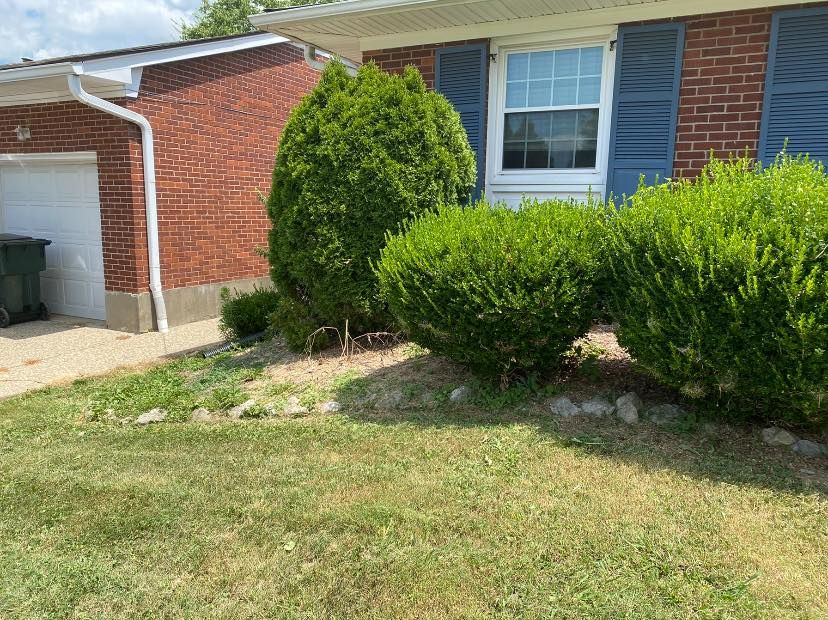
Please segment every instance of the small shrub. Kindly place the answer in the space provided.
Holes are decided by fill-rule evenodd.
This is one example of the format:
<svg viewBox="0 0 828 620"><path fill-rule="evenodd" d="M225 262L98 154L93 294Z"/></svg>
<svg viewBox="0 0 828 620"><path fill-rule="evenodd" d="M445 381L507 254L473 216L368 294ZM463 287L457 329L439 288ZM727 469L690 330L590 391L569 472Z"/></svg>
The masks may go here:
<svg viewBox="0 0 828 620"><path fill-rule="evenodd" d="M270 316L276 309L280 298L276 291L270 288L261 288L255 287L251 292L242 292L236 291L232 293L225 287L221 292L221 315L219 327L222 332L228 339L241 338L267 330L270 324Z"/></svg>
<svg viewBox="0 0 828 620"><path fill-rule="evenodd" d="M710 163L698 180L677 182L640 190L614 220L611 237L611 311L620 324L619 340L641 364L665 384L680 389L687 397L714 401L730 414L749 414L797 423L828 423L828 352L828 183L822 166L806 160L783 157L765 170L746 159Z"/></svg>
<svg viewBox="0 0 828 620"><path fill-rule="evenodd" d="M406 226L401 234L389 237L377 269L382 293L397 320L415 343L466 365L480 373L505 379L558 366L575 339L587 332L597 306L596 282L603 264L604 210L594 203L547 202L525 204L519 211L482 204L470 209L451 208L421 215Z"/></svg>
<svg viewBox="0 0 828 620"><path fill-rule="evenodd" d="M378 298L377 281L370 264L378 258L386 230L396 230L400 222L427 209L465 201L475 184L475 159L457 113L445 98L427 90L420 74L411 67L401 76L391 76L371 64L364 65L356 78L349 76L340 62L331 62L323 72L319 85L293 112L281 136L267 209L272 223L269 255L273 282L286 300L273 320L292 347L302 349L311 333L322 325L342 329L347 319L352 335L386 329L391 319Z"/></svg>

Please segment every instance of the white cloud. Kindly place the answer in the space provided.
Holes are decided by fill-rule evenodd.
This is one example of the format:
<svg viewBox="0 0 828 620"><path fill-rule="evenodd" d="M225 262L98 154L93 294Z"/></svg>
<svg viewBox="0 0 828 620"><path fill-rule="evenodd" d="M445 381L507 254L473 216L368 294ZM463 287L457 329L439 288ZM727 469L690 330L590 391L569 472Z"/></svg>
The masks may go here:
<svg viewBox="0 0 828 620"><path fill-rule="evenodd" d="M64 55L121 48L177 40L179 36L178 25L184 20L190 20L200 0L0 0L0 64L18 62L22 56L39 59Z"/></svg>

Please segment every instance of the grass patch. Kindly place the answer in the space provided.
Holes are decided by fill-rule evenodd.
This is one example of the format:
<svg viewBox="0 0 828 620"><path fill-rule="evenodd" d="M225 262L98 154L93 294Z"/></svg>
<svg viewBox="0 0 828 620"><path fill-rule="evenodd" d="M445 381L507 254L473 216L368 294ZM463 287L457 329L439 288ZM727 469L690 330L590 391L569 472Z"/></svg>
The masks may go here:
<svg viewBox="0 0 828 620"><path fill-rule="evenodd" d="M406 397L416 400L423 391L440 392L435 405L378 416L353 404L378 390L401 390L419 371L339 372L325 384L269 383L255 356L233 354L212 360L182 360L144 372L78 382L0 402L0 618L185 618L550 619L821 618L828 614L826 550L828 544L828 499L820 488L804 486L782 462L764 458L768 451L687 429L678 434L588 420L564 433L539 405L547 394L531 384L489 394L478 385L473 401L459 405L444 401L456 382L437 388L436 380L413 382ZM334 396L352 404L342 415L212 424L168 423L143 428L106 422L107 408L131 415L162 405L181 419L206 401L225 406L251 393L275 403L295 395L305 404Z"/></svg>

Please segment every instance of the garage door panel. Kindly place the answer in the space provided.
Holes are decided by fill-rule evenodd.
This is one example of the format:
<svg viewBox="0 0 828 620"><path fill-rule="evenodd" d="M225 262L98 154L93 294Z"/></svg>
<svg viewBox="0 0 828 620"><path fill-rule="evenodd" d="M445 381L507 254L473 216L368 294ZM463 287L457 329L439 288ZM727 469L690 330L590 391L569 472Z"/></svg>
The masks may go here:
<svg viewBox="0 0 828 620"><path fill-rule="evenodd" d="M97 314L104 318L105 314L105 295L103 286L92 286L92 297L93 308Z"/></svg>
<svg viewBox="0 0 828 620"><path fill-rule="evenodd" d="M41 204L47 204L54 201L55 197L55 192L53 176L51 169L33 169L29 171L29 177L26 181L25 193L22 199L28 203L34 201Z"/></svg>
<svg viewBox="0 0 828 620"><path fill-rule="evenodd" d="M60 269L66 272L75 271L82 273L93 273L93 266L90 259L90 248L82 245L71 243L64 243L61 247L61 254Z"/></svg>
<svg viewBox="0 0 828 620"><path fill-rule="evenodd" d="M23 231L28 230L34 222L30 221L32 216L27 216L28 209L24 206L10 203L4 200L0 202L0 204L4 204L3 221L4 229L8 232L16 234L23 234ZM3 179L5 182L5 174Z"/></svg>
<svg viewBox="0 0 828 620"><path fill-rule="evenodd" d="M104 279L97 169L95 164L65 164L28 163L20 166L0 167L0 231L42 237L52 240L52 245L46 247L47 268L41 278L44 299L53 312L98 319L105 319L104 300Z"/></svg>
<svg viewBox="0 0 828 620"><path fill-rule="evenodd" d="M62 280L49 277L47 271L41 275L41 293L43 300L48 306L54 310L54 305L62 302L64 296L63 291Z"/></svg>
<svg viewBox="0 0 828 620"><path fill-rule="evenodd" d="M28 177L24 170L9 167L4 170L3 175L3 184L0 188L0 197L4 203L9 202L24 202L27 196L26 187Z"/></svg>
<svg viewBox="0 0 828 620"><path fill-rule="evenodd" d="M87 202L97 206L99 202L99 187L97 171L93 173L88 173L84 175L84 183L83 188L84 198Z"/></svg>
<svg viewBox="0 0 828 620"><path fill-rule="evenodd" d="M80 280L63 279L63 283L65 299L65 303L70 306L84 307L91 306L91 296L90 283Z"/></svg>

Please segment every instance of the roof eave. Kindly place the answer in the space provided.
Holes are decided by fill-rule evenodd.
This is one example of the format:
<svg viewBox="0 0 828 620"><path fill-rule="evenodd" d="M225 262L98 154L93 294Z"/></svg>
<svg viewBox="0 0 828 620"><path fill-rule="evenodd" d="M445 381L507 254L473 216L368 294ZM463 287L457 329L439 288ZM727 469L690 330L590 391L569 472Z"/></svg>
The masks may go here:
<svg viewBox="0 0 828 620"><path fill-rule="evenodd" d="M81 63L58 63L60 64L42 65L27 67L19 67L0 71L0 83L3 83L60 76L74 74L81 74L83 71Z"/></svg>

